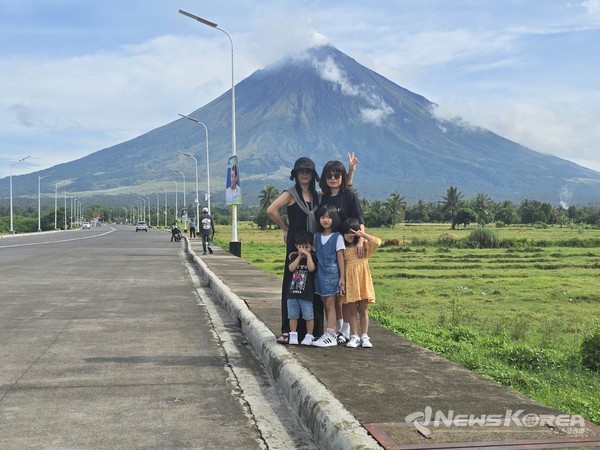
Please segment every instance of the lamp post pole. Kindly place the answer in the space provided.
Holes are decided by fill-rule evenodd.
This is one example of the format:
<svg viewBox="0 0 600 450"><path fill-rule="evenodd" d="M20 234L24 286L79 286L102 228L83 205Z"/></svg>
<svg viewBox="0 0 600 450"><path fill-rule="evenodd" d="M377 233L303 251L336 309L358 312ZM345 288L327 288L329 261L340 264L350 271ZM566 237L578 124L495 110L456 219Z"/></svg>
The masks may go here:
<svg viewBox="0 0 600 450"><path fill-rule="evenodd" d="M183 179L183 209L187 209L186 196L185 178L185 174L181 171L177 170L173 170L176 172L182 175ZM184 230L185 233L187 230L186 222L187 221L183 220Z"/></svg>
<svg viewBox="0 0 600 450"><path fill-rule="evenodd" d="M148 223L147 224L149 228L151 226L150 221L151 223L150 204L150 200L149 196L143 195L148 202L147 205L148 219ZM159 226L158 222L157 224L157 228Z"/></svg>
<svg viewBox="0 0 600 450"><path fill-rule="evenodd" d="M177 223L178 204L178 184L176 180L170 180L175 183L175 223Z"/></svg>
<svg viewBox="0 0 600 450"><path fill-rule="evenodd" d="M55 212L54 229L57 230L57 212L58 196L57 191L58 183L55 183Z"/></svg>
<svg viewBox="0 0 600 450"><path fill-rule="evenodd" d="M13 205L12 184L12 167L20 163L22 163L32 155L28 155L14 163L9 166L9 170L10 204L10 233L14 235L13 220Z"/></svg>
<svg viewBox="0 0 600 450"><path fill-rule="evenodd" d="M193 158L195 162L195 170L196 192L195 205L196 213L195 220L197 225L197 223L199 218L199 197L198 176L198 163L196 158L192 155L190 153L180 152L181 153L186 156Z"/></svg>
<svg viewBox="0 0 600 450"><path fill-rule="evenodd" d="M50 175L47 175L43 176L38 176L38 230L36 231L41 232L41 190L40 188L41 184L41 179L44 178L48 177Z"/></svg>
<svg viewBox="0 0 600 450"><path fill-rule="evenodd" d="M157 197L157 205L156 209L157 213L156 212L157 220L157 226L158 228L159 220L159 195L158 193L154 193Z"/></svg>
<svg viewBox="0 0 600 450"><path fill-rule="evenodd" d="M168 193L166 188L163 188L163 189L165 193L165 204L164 217L165 229L167 226L168 206L167 204L168 202Z"/></svg>
<svg viewBox="0 0 600 450"><path fill-rule="evenodd" d="M207 207L210 215L211 213L211 198L210 175L209 150L209 146L208 127L204 123L190 116L179 113L180 116L185 118L191 121L199 124L203 126L205 130L206 155L206 163L207 185Z"/></svg>
<svg viewBox="0 0 600 450"><path fill-rule="evenodd" d="M64 195L64 229L66 230L68 229L67 214L67 193L65 190Z"/></svg>
<svg viewBox="0 0 600 450"><path fill-rule="evenodd" d="M224 30L218 27L218 24L215 23L183 10L179 9L179 13L210 27L218 30L225 34L229 38L231 49L231 77L232 113L232 156L237 156L236 141L236 125L235 102L234 64L234 50L233 41L230 35ZM237 205L232 205L232 211L231 215L232 219L232 238L229 249L230 253L236 256L241 256L241 242L238 241L237 231L238 227L237 218Z"/></svg>

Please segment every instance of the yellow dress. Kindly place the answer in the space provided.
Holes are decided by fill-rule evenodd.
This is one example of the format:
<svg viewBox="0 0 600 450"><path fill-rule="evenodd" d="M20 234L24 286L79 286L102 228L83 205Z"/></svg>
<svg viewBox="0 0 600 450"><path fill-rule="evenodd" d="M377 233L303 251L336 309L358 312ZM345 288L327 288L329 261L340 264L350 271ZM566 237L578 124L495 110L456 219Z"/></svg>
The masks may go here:
<svg viewBox="0 0 600 450"><path fill-rule="evenodd" d="M366 253L364 258L358 258L355 246L348 247L344 250L345 270L346 277L345 281L346 295L341 297L343 303L350 303L362 300L366 300L370 303L375 303L375 293L369 266L369 258L381 244L381 239L373 236L371 240L365 242L365 247Z"/></svg>

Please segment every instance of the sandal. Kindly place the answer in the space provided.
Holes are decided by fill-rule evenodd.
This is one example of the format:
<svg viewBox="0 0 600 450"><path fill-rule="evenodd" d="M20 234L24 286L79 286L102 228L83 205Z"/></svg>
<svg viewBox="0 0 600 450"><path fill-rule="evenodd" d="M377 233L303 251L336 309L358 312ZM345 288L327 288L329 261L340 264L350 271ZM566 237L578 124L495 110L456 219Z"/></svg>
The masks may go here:
<svg viewBox="0 0 600 450"><path fill-rule="evenodd" d="M285 332L287 333L282 333L276 340L277 343L282 344L288 344L289 342L289 333Z"/></svg>

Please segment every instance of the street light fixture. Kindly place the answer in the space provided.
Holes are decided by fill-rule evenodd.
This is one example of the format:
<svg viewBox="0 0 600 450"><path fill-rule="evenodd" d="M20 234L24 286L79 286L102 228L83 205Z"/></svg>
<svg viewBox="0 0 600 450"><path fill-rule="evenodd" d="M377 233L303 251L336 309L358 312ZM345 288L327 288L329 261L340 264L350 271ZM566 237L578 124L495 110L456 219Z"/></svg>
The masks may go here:
<svg viewBox="0 0 600 450"><path fill-rule="evenodd" d="M196 211L195 222L197 223L199 219L199 198L198 177L198 163L196 157L195 157L189 153L182 152L178 152L184 155L192 158L195 162L195 171L196 191L195 206Z"/></svg>
<svg viewBox="0 0 600 450"><path fill-rule="evenodd" d="M12 191L13 193L12 186L12 167L20 163L22 163L32 155L29 155L25 157L10 165L9 168L10 201L10 233L14 235L13 220L13 198Z"/></svg>
<svg viewBox="0 0 600 450"><path fill-rule="evenodd" d="M207 207L210 215L211 213L211 198L210 175L209 152L209 144L208 129L206 125L202 122L190 116L179 113L180 116L185 118L191 121L199 124L203 126L205 130L206 154L206 158L207 190Z"/></svg>
<svg viewBox="0 0 600 450"><path fill-rule="evenodd" d="M218 24L215 23L183 10L179 8L179 13L212 28L219 30L227 36L230 42L231 48L231 76L232 112L232 155L237 156L236 144L235 97L234 68L234 50L233 41L230 35L224 30L218 27ZM232 240L229 249L230 253L236 256L241 256L241 242L238 241L237 232L238 225L237 222L237 205L232 205Z"/></svg>

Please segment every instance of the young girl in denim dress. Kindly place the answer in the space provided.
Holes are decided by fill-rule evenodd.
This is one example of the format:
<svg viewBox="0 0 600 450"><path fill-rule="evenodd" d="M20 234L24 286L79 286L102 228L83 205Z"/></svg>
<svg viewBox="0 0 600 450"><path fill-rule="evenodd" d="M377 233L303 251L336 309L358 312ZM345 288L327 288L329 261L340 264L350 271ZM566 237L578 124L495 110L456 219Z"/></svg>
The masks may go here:
<svg viewBox="0 0 600 450"><path fill-rule="evenodd" d="M327 347L338 345L335 334L336 318L336 299L338 293L344 293L345 278L344 259L344 252L345 246L343 236L337 231L341 224L341 219L336 207L331 205L323 205L316 213L319 223L319 232L315 234L313 247L318 261L315 279L315 291L322 298L325 309L326 325L324 334L312 344L318 347Z"/></svg>

